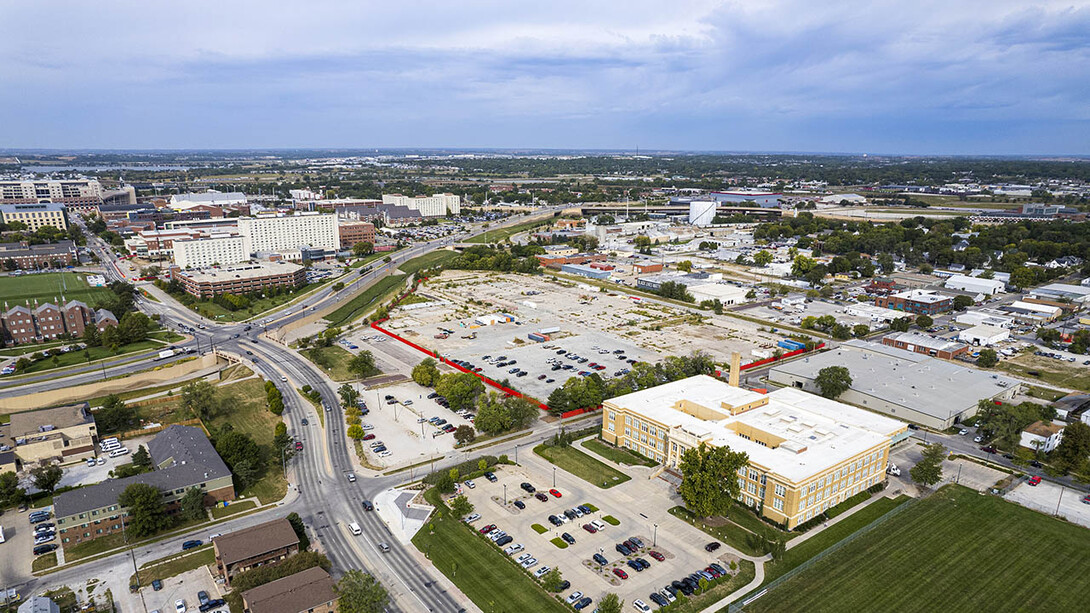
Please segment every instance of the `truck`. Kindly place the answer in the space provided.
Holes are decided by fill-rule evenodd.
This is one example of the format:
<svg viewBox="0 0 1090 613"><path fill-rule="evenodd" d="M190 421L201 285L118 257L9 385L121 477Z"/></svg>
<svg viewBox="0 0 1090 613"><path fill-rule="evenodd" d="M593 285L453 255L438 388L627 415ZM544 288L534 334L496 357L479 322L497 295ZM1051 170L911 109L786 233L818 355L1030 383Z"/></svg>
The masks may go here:
<svg viewBox="0 0 1090 613"><path fill-rule="evenodd" d="M161 360L169 358L175 356L175 351L172 349L167 349L159 352L158 355L157 360Z"/></svg>

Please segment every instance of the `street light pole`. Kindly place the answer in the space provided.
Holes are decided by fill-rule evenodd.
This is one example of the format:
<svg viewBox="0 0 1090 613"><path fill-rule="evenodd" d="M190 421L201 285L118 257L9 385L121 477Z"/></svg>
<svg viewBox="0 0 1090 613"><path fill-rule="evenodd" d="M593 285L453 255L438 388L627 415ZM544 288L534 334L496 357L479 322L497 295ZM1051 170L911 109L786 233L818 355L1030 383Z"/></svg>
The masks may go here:
<svg viewBox="0 0 1090 613"><path fill-rule="evenodd" d="M1057 503L1056 511L1053 515L1059 516L1059 514L1060 504L1062 500L1062 496L1064 492L1064 486L1061 484L1060 494Z"/></svg>
<svg viewBox="0 0 1090 613"><path fill-rule="evenodd" d="M507 503L507 484L503 484L504 496L504 505L508 504Z"/></svg>
<svg viewBox="0 0 1090 613"><path fill-rule="evenodd" d="M554 465L553 470L553 481L552 485L554 489L556 486L556 478L555 480L556 474L556 468Z"/></svg>
<svg viewBox="0 0 1090 613"><path fill-rule="evenodd" d="M657 546L657 528L658 526L656 522L652 525L654 526L653 541L653 546Z"/></svg>

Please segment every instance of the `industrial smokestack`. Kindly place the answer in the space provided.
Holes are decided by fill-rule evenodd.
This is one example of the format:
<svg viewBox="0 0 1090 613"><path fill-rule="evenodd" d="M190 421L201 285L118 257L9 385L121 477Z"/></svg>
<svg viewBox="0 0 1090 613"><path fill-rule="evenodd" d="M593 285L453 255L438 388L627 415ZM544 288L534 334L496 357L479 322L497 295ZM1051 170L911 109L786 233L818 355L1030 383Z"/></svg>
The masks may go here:
<svg viewBox="0 0 1090 613"><path fill-rule="evenodd" d="M741 362L741 354L738 352L733 352L731 358L729 376L728 382L731 387L739 387L739 383Z"/></svg>

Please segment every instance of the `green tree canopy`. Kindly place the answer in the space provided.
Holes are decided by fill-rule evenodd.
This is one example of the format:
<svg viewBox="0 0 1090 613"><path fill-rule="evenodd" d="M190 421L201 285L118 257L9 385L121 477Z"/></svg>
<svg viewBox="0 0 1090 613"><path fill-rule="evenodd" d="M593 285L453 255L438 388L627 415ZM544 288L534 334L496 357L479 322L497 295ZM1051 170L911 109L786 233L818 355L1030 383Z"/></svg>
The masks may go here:
<svg viewBox="0 0 1090 613"><path fill-rule="evenodd" d="M441 375L435 387L437 393L446 398L452 410L468 409L473 407L477 396L484 391L484 385L479 378L471 374L458 372Z"/></svg>
<svg viewBox="0 0 1090 613"><path fill-rule="evenodd" d="M1090 459L1090 426L1079 420L1066 425L1060 444L1052 454L1054 465L1066 473L1075 470L1086 473L1088 459Z"/></svg>
<svg viewBox="0 0 1090 613"><path fill-rule="evenodd" d="M37 467L31 470L32 480L36 488L49 493L53 493L63 476L63 471L58 465L51 464Z"/></svg>
<svg viewBox="0 0 1090 613"><path fill-rule="evenodd" d="M355 569L347 571L337 584L336 590L339 596L337 608L338 613L381 613L389 603L389 596L384 586L371 575Z"/></svg>
<svg viewBox="0 0 1090 613"><path fill-rule="evenodd" d="M826 398L836 399L850 388L852 384L852 378L848 369L842 366L831 366L820 369L815 379L815 384L821 392L821 395Z"/></svg>
<svg viewBox="0 0 1090 613"><path fill-rule="evenodd" d="M733 501L739 494L737 471L748 465L748 456L744 453L731 451L729 447L723 446L709 448L703 443L697 448L687 449L682 455L679 467L683 476L680 492L687 508L699 517L706 517L725 514Z"/></svg>
<svg viewBox="0 0 1090 613"><path fill-rule="evenodd" d="M428 356L412 369L411 375L414 382L427 387L434 387L440 375L436 360Z"/></svg>
<svg viewBox="0 0 1090 613"><path fill-rule="evenodd" d="M151 485L142 483L134 483L127 486L118 498L118 503L129 511L126 526L128 533L137 538L153 535L169 527L173 523L167 514L160 490Z"/></svg>
<svg viewBox="0 0 1090 613"><path fill-rule="evenodd" d="M945 447L939 443L925 446L923 453L923 458L909 471L913 481L927 486L931 486L939 482L942 478L942 462L945 458L947 454Z"/></svg>
<svg viewBox="0 0 1090 613"><path fill-rule="evenodd" d="M299 540L299 545L300 551L305 551L309 549L310 543L309 538L306 532L305 526L300 516L295 511L286 516Z"/></svg>
<svg viewBox="0 0 1090 613"><path fill-rule="evenodd" d="M978 366L989 368L997 365L999 361L997 352L993 349L985 348L980 350L977 362Z"/></svg>
<svg viewBox="0 0 1090 613"><path fill-rule="evenodd" d="M184 494L180 502L180 514L184 519L197 520L207 519L204 502L205 495L199 487L191 487Z"/></svg>
<svg viewBox="0 0 1090 613"><path fill-rule="evenodd" d="M622 613L624 601L615 593L610 592L605 595L599 603L597 609L598 613Z"/></svg>
<svg viewBox="0 0 1090 613"><path fill-rule="evenodd" d="M349 363L348 368L350 372L360 378L366 378L381 372L376 368L374 358L370 351L364 350L352 358Z"/></svg>

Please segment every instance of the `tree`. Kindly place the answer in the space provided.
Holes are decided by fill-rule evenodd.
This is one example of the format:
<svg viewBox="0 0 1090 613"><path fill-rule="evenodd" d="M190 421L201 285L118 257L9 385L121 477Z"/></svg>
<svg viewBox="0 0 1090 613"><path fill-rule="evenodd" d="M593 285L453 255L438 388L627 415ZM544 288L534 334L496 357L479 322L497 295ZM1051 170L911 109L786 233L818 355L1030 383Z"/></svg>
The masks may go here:
<svg viewBox="0 0 1090 613"><path fill-rule="evenodd" d="M373 375L379 372L376 368L374 358L370 351L364 350L352 358L349 363L348 368L350 372L360 378L365 378Z"/></svg>
<svg viewBox="0 0 1090 613"><path fill-rule="evenodd" d="M354 407L360 396L359 392L351 385L346 383L339 387L337 391L341 399L343 408Z"/></svg>
<svg viewBox="0 0 1090 613"><path fill-rule="evenodd" d="M1080 421L1075 421L1066 426L1060 443L1052 455L1055 466L1066 473L1075 470L1081 470L1090 456L1090 426Z"/></svg>
<svg viewBox="0 0 1090 613"><path fill-rule="evenodd" d="M894 320L890 323L890 329L899 332L907 332L912 322L912 318L907 316L901 317Z"/></svg>
<svg viewBox="0 0 1090 613"><path fill-rule="evenodd" d="M959 311L964 310L974 304L973 298L963 295L959 295L954 297L953 302L953 309Z"/></svg>
<svg viewBox="0 0 1090 613"><path fill-rule="evenodd" d="M147 450L144 445L139 445L137 450L132 454L132 464L144 469L150 469L152 466L152 460Z"/></svg>
<svg viewBox="0 0 1090 613"><path fill-rule="evenodd" d="M436 392L445 397L454 411L472 408L478 395L484 391L484 384L475 376L468 373L449 373L440 376L435 386Z"/></svg>
<svg viewBox="0 0 1090 613"><path fill-rule="evenodd" d="M413 381L420 385L428 387L433 387L440 376L436 360L430 357L423 360L413 368L411 374Z"/></svg>
<svg viewBox="0 0 1090 613"><path fill-rule="evenodd" d="M470 514L474 509L474 505L467 499L465 495L460 495L449 500L449 505L452 515L460 518Z"/></svg>
<svg viewBox="0 0 1090 613"><path fill-rule="evenodd" d="M852 378L848 369L842 366L831 366L820 369L815 379L815 383L824 398L835 399L851 388L852 383Z"/></svg>
<svg viewBox="0 0 1090 613"><path fill-rule="evenodd" d="M677 270L688 273L692 271L693 265L690 260L685 260L677 263L676 266Z"/></svg>
<svg viewBox="0 0 1090 613"><path fill-rule="evenodd" d="M453 434L455 440L460 444L472 443L476 436L474 428L468 425L463 424L456 428Z"/></svg>
<svg viewBox="0 0 1090 613"><path fill-rule="evenodd" d="M137 311L131 311L123 314L120 319L117 327L121 342L125 344L135 343L146 339L148 333L154 326L153 322L144 314Z"/></svg>
<svg viewBox="0 0 1090 613"><path fill-rule="evenodd" d="M31 472L32 481L38 489L52 494L63 476L63 470L57 465L50 464L50 465L34 468Z"/></svg>
<svg viewBox="0 0 1090 613"><path fill-rule="evenodd" d="M355 424L357 425L352 425L347 429L346 434L354 440L361 440L366 434L361 425Z"/></svg>
<svg viewBox="0 0 1090 613"><path fill-rule="evenodd" d="M700 517L706 517L725 514L733 501L741 492L736 475L737 471L748 465L748 456L744 453L731 451L727 446L709 448L702 442L699 447L687 449L682 455L680 466L683 477L680 493L688 509Z"/></svg>
<svg viewBox="0 0 1090 613"><path fill-rule="evenodd" d="M19 486L19 479L15 472L8 471L0 474L0 507L13 506L21 503L25 500L26 496L25 490Z"/></svg>
<svg viewBox="0 0 1090 613"><path fill-rule="evenodd" d="M372 575L353 569L346 572L337 584L336 590L339 597L337 609L339 613L381 613L386 607L389 602L389 596L386 589Z"/></svg>
<svg viewBox="0 0 1090 613"><path fill-rule="evenodd" d="M300 551L305 551L309 549L310 542L303 522L300 516L295 511L286 516L299 540L299 547Z"/></svg>
<svg viewBox="0 0 1090 613"><path fill-rule="evenodd" d="M1022 266L1011 271L1010 278L1010 285L1020 289L1025 289L1030 287L1036 283L1036 275L1032 269Z"/></svg>
<svg viewBox="0 0 1090 613"><path fill-rule="evenodd" d="M288 434L286 424L280 420L274 427L274 437L273 441L274 449L278 451L283 449L291 443L291 438Z"/></svg>
<svg viewBox="0 0 1090 613"><path fill-rule="evenodd" d="M132 425L136 417L136 410L129 407L116 394L111 394L104 400L102 408L95 415L95 419L100 431L104 433L112 433L122 431Z"/></svg>
<svg viewBox="0 0 1090 613"><path fill-rule="evenodd" d="M753 255L753 260L755 265L762 268L768 265L773 261L773 257L771 253L766 250L762 250Z"/></svg>
<svg viewBox="0 0 1090 613"><path fill-rule="evenodd" d="M555 566L542 577L542 584L543 588L550 592L558 592L562 590L563 578L558 566Z"/></svg>
<svg viewBox="0 0 1090 613"><path fill-rule="evenodd" d="M361 257L374 253L374 247L373 243L365 241L356 243L353 247L354 256Z"/></svg>
<svg viewBox="0 0 1090 613"><path fill-rule="evenodd" d="M508 410L495 392L484 395L478 396L477 414L473 424L478 431L488 434L497 434L509 430L512 425L512 419Z"/></svg>
<svg viewBox="0 0 1090 613"><path fill-rule="evenodd" d="M215 440L215 449L227 465L234 475L238 489L243 490L260 478L265 466L265 456L261 447L248 436L240 432L231 430L217 436Z"/></svg>
<svg viewBox="0 0 1090 613"><path fill-rule="evenodd" d="M199 487L191 487L184 494L180 502L180 514L183 518L193 520L201 520L207 518L204 502L205 495Z"/></svg>
<svg viewBox="0 0 1090 613"><path fill-rule="evenodd" d="M1036 337L1049 346L1052 347L1061 340L1061 335L1060 331L1053 328L1049 328L1041 325L1036 331Z"/></svg>
<svg viewBox="0 0 1090 613"><path fill-rule="evenodd" d="M598 613L622 613L624 601L620 599L617 594L612 592L606 594L599 603L597 609Z"/></svg>
<svg viewBox="0 0 1090 613"><path fill-rule="evenodd" d="M929 316L925 314L921 314L916 317L915 321L916 325L923 329L927 329L931 328L934 324L934 320Z"/></svg>
<svg viewBox="0 0 1090 613"><path fill-rule="evenodd" d="M204 420L210 420L220 415L224 411L216 390L208 381L202 379L186 385L182 388L181 399L181 404L183 408L192 412Z"/></svg>
<svg viewBox="0 0 1090 613"><path fill-rule="evenodd" d="M798 278L802 278L814 268L817 264L816 260L802 255L797 255L792 262L792 276Z"/></svg>
<svg viewBox="0 0 1090 613"><path fill-rule="evenodd" d="M870 333L870 327L864 324L857 324L852 327L852 333L855 337L860 338L864 337Z"/></svg>
<svg viewBox="0 0 1090 613"><path fill-rule="evenodd" d="M831 329L830 333L833 338L839 340L846 340L852 337L852 329L843 324L837 323Z"/></svg>
<svg viewBox="0 0 1090 613"><path fill-rule="evenodd" d="M925 446L923 453L923 458L909 471L913 481L930 487L942 479L942 462L947 454L945 447L940 443Z"/></svg>
<svg viewBox="0 0 1090 613"><path fill-rule="evenodd" d="M152 485L141 483L133 483L126 487L118 498L119 505L126 508L128 512L128 519L126 523L127 532L137 538L149 536L169 527L172 521L166 510L160 490Z"/></svg>
<svg viewBox="0 0 1090 613"><path fill-rule="evenodd" d="M999 361L997 353L995 350L989 348L985 348L980 350L977 362L978 366L989 368L995 366Z"/></svg>

